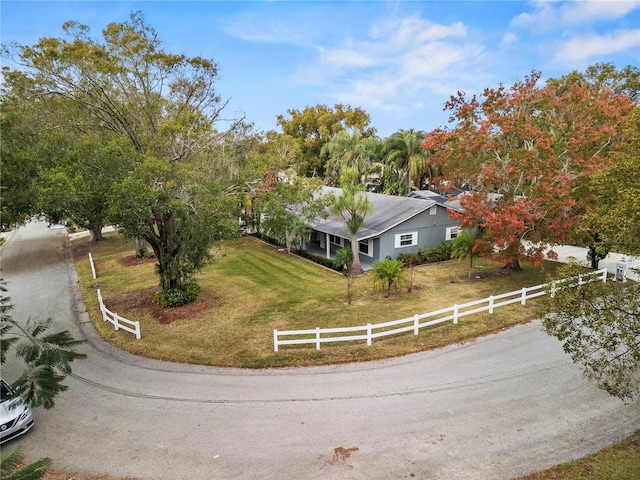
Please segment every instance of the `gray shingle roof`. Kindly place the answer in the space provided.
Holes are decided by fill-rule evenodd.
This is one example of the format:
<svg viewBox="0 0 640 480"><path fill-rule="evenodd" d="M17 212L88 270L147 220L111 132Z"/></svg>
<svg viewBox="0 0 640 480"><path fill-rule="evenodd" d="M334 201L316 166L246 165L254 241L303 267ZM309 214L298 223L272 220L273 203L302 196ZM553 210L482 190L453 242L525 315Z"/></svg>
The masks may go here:
<svg viewBox="0 0 640 480"><path fill-rule="evenodd" d="M435 200L402 197L368 192L366 195L373 205L373 210L365 218L364 226L358 232L358 241L377 236L402 223L437 204ZM312 226L315 230L345 238L350 238L350 235L346 229L343 220L339 217L334 216L326 220L321 221ZM333 187L323 187L323 194L332 193L336 196L340 196L343 190Z"/></svg>

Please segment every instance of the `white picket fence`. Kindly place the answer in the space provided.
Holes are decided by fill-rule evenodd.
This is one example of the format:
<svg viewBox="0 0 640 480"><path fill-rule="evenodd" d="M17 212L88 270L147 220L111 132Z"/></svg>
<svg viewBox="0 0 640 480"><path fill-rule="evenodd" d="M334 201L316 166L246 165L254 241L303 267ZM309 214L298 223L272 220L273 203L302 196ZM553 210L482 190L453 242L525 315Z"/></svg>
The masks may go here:
<svg viewBox="0 0 640 480"><path fill-rule="evenodd" d="M548 284L542 284L486 298L423 314L417 314L412 317L376 324L369 324L361 326L332 328L321 328L298 330L273 331L274 345L274 351L278 352L279 346L284 345L315 344L318 351L321 343L366 340L367 347L371 345L373 339L411 331L417 336L422 328L450 321L454 324L458 323L459 318L477 313L488 311L491 315L495 308L515 303L526 305L527 300L545 295ZM604 269L551 282L551 294L560 289L573 287L597 281L607 282L607 270ZM323 336L332 334L341 334L337 336ZM281 337L299 337L293 338L281 339ZM344 335L350 333L357 333L352 335Z"/></svg>
<svg viewBox="0 0 640 480"><path fill-rule="evenodd" d="M97 289L97 292L100 310L104 321L108 321L114 325L116 331L121 329L134 334L139 341L141 337L140 325L138 321L132 321L120 316L106 308L103 301L100 289ZM91 253L89 253L89 259L91 267L93 279L96 279L96 271L94 262Z"/></svg>
<svg viewBox="0 0 640 480"><path fill-rule="evenodd" d="M101 294L100 289L97 290L98 299L101 313L104 321L108 321L114 325L116 331L121 329L134 334L138 340L141 338L140 325L138 321L132 321L120 316L105 307Z"/></svg>

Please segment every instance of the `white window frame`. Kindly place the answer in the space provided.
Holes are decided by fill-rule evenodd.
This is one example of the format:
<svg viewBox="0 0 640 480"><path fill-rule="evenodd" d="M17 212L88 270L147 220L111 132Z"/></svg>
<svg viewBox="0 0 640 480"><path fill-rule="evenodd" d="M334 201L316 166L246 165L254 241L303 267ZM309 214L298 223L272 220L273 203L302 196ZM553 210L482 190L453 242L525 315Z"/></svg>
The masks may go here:
<svg viewBox="0 0 640 480"><path fill-rule="evenodd" d="M329 234L329 242L332 244L342 247L344 246L344 239L335 235Z"/></svg>
<svg viewBox="0 0 640 480"><path fill-rule="evenodd" d="M373 246L372 239L368 239L363 241L358 242L358 252L370 257L374 256L373 255ZM360 248L366 244L367 248L365 252Z"/></svg>
<svg viewBox="0 0 640 480"><path fill-rule="evenodd" d="M446 236L445 240L448 241L453 239L457 237L461 231L460 227L456 226L452 226L454 227L447 227L446 232Z"/></svg>
<svg viewBox="0 0 640 480"><path fill-rule="evenodd" d="M432 215L436 215L437 213L437 205L432 205L434 206L430 207L429 214Z"/></svg>
<svg viewBox="0 0 640 480"><path fill-rule="evenodd" d="M413 232L400 233L396 234L394 240L394 248L404 248L409 247L416 246L418 242L418 232L417 231ZM411 242L404 244L402 242L408 240Z"/></svg>

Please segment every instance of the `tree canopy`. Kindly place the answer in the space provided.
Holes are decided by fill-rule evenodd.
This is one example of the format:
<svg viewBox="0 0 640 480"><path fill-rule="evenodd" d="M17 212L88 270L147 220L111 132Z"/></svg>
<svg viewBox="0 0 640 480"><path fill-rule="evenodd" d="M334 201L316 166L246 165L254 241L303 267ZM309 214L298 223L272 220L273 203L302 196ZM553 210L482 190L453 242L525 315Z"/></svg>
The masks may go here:
<svg viewBox="0 0 640 480"><path fill-rule="evenodd" d="M275 182L270 190L262 201L265 220L262 222L261 229L271 237L285 243L289 254L293 243L300 245L309 237L311 229L310 225L319 219L328 217L330 213L329 207L334 202L331 195L322 195L320 179L310 179L297 175L293 170L289 170L280 181Z"/></svg>
<svg viewBox="0 0 640 480"><path fill-rule="evenodd" d="M332 108L326 105L319 104L314 107L308 106L301 111L294 108L287 111L288 116L282 115L277 116L277 122L282 129L283 133L295 139L298 143L303 163L299 167L299 173L312 177L314 176L325 177L325 165L321 156L322 147L339 132L352 128L358 129L363 137L371 137L375 135L375 129L369 127L370 119L369 115L360 108L353 108L347 105L337 104Z"/></svg>
<svg viewBox="0 0 640 480"><path fill-rule="evenodd" d="M544 327L549 334L558 338L563 344L563 348L571 357L574 362L580 364L586 377L595 381L597 386L612 395L627 401L640 393L640 285L634 282L622 284L615 282L595 282L572 288L559 289L546 298L546 308L549 313L544 320ZM569 264L558 270L558 276L565 279L585 272L585 268L575 264Z"/></svg>
<svg viewBox="0 0 640 480"><path fill-rule="evenodd" d="M237 210L218 197L228 194L233 170L230 166L233 156L226 147L227 142L233 143L244 130L243 118L227 119L223 113L227 104L215 90L219 67L213 60L165 52L156 31L147 24L142 12L133 12L127 22L107 24L100 39L89 37L89 28L74 21L65 23L62 30L69 38L42 38L32 46L12 45L4 51L14 55L24 74L29 76L39 95L27 99L35 103L35 98L57 98L65 100L64 108L79 109L82 123L72 121L74 116L62 115L68 122L67 127L76 127L82 134L79 145L91 145L90 151L80 151L82 168L76 168L72 178L66 165L75 165L67 161L41 176L58 188L69 187L76 206L87 206L87 193L103 194L105 183L96 184L96 175L107 174L119 195L109 196L114 220L130 235L144 237L152 247L158 261L161 288L177 288L206 262L208 245L214 239L230 233L229 221L237 216ZM127 147L135 154L129 156L126 178L116 178L120 170L112 165L114 144L122 151ZM49 208L64 200L57 195L50 198ZM58 113L60 106L42 105ZM80 174L92 165L96 167L86 175ZM68 202L60 208L72 209Z"/></svg>
<svg viewBox="0 0 640 480"><path fill-rule="evenodd" d="M534 72L511 87L487 88L480 97L467 98L461 91L446 103L455 127L430 132L424 143L425 149L434 151L432 158L443 169L443 179L451 186L465 186L470 190L459 198L464 211L459 217L464 228L480 227L484 232L476 247L486 255L493 255L495 249L508 266L518 269L521 258L539 263L551 245L569 243L573 229L583 208L583 187L591 176L611 164L610 151L624 140L619 125L633 107L632 100L605 87L599 88L583 83L572 83L563 88L556 87L552 82L539 87L540 72Z"/></svg>

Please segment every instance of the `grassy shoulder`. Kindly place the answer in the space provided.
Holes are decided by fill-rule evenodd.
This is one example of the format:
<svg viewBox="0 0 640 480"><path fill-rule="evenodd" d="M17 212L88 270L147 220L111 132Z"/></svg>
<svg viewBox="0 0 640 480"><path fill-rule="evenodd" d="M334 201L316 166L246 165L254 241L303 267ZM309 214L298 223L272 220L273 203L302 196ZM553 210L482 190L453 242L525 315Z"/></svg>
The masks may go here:
<svg viewBox="0 0 640 480"><path fill-rule="evenodd" d="M522 477L516 480L636 480L640 478L640 430L630 437L612 446L582 458Z"/></svg>
<svg viewBox="0 0 640 480"><path fill-rule="evenodd" d="M534 306L513 305L496 309L492 315L487 313L464 317L457 326L449 322L421 330L420 335L406 334L376 339L370 348L363 342L325 343L318 352L312 345L281 347L278 353L273 352L273 330L302 329L353 326L399 319L545 282L557 265L552 262L546 263L543 270L524 264L522 272L507 272L498 264L482 261L482 279L467 279L467 264L455 261L416 267L413 271L412 292L385 297L374 289L367 276L354 280L352 304L346 302L347 281L343 276L250 237L220 243L215 250L217 260L203 270L195 279L202 288L199 299L191 304L173 309L162 309L151 302L157 287L157 276L154 272L154 261L134 261L133 243L116 234L110 234L105 241L91 244L85 239L72 241L72 248L84 299L92 321L102 336L117 347L138 355L178 362L242 368L261 368L329 364L371 360L407 354L473 339L533 319L537 314ZM111 324L103 322L98 309L96 288L100 288L107 308L129 319L140 321L142 334L141 341L126 332L115 332ZM88 252L93 255L98 279L92 280Z"/></svg>

